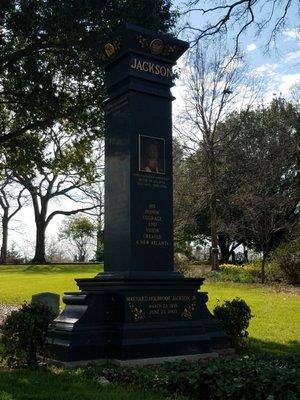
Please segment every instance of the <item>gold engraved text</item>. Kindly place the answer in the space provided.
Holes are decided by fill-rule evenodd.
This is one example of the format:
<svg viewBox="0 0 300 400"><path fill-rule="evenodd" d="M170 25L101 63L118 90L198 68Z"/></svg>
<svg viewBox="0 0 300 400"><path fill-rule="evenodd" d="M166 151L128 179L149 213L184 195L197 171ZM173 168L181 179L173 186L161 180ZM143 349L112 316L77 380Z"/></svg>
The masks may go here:
<svg viewBox="0 0 300 400"><path fill-rule="evenodd" d="M172 69L163 65L152 63L154 62L146 61L142 61L136 58L134 58L132 63L130 67L133 69L151 73L157 75L159 75L163 77L172 78Z"/></svg>

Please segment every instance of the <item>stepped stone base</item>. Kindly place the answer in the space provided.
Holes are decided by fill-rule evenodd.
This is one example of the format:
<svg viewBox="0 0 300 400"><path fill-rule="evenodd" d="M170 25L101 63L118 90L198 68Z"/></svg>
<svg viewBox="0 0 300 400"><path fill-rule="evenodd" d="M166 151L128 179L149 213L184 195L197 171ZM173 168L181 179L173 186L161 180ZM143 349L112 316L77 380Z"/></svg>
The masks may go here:
<svg viewBox="0 0 300 400"><path fill-rule="evenodd" d="M152 359L156 364L159 359L179 357L201 357L208 354L212 357L216 356L218 352L230 347L230 342L228 337L221 329L218 322L208 310L206 305L208 298L207 293L198 291L204 279L198 279L175 277L168 279L134 279L130 278L104 279L100 276L92 279L78 279L77 283L81 291L77 293L66 293L63 299L66 307L50 326L47 339L47 344L54 362L65 363L83 363L108 360L121 364L126 361L133 363L143 362L150 363Z"/></svg>

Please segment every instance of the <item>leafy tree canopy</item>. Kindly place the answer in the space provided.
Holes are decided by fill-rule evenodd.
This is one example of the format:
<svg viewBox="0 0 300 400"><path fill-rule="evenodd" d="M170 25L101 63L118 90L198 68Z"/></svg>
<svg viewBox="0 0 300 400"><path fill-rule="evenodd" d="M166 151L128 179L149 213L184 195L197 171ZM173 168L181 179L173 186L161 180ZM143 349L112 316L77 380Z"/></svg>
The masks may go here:
<svg viewBox="0 0 300 400"><path fill-rule="evenodd" d="M96 228L92 221L88 218L84 216L75 216L68 218L70 219L65 221L65 225L62 232L62 236L70 240L75 246L77 250L77 255L78 261L85 261L87 253L87 248L90 240L94 235Z"/></svg>
<svg viewBox="0 0 300 400"><path fill-rule="evenodd" d="M89 129L101 135L102 103L105 95L103 81L103 70L98 57L99 51L107 35L120 24L124 22L136 23L155 30L168 31L174 24L174 15L170 10L170 0L113 0L7 0L1 1L0 12L0 143L10 143L20 145L17 139L25 133L53 127L57 122L78 134L84 129Z"/></svg>

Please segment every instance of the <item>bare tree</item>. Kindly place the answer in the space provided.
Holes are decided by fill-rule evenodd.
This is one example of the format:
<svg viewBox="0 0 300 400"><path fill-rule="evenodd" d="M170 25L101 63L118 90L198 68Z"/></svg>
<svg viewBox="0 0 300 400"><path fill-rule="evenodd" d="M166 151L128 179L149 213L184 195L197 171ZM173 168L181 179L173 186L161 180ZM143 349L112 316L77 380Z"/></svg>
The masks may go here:
<svg viewBox="0 0 300 400"><path fill-rule="evenodd" d="M184 29L189 29L195 33L195 43L208 36L219 34L226 34L231 29L235 29L235 52L238 51L240 39L250 26L255 26L257 36L263 31L268 31L269 33L266 45L268 49L271 43L275 43L278 35L286 27L288 16L296 12L300 12L299 0L237 0L226 3L222 0L209 1L189 0L186 6L185 15L198 14L204 22L207 16L211 22L207 22L198 27L192 25L186 22Z"/></svg>
<svg viewBox="0 0 300 400"><path fill-rule="evenodd" d="M9 224L13 217L17 216L16 215L26 203L26 198L24 195L25 188L19 186L14 184L10 175L8 175L0 182L0 205L2 209L1 221L2 229L2 241L0 259L0 263L6 263L7 259L8 241L8 236Z"/></svg>
<svg viewBox="0 0 300 400"><path fill-rule="evenodd" d="M197 46L191 54L186 74L185 84L187 89L184 100L185 108L177 127L177 132L186 152L190 154L194 154L201 149L201 168L198 172L198 179L204 181L201 186L206 189L200 194L204 206L209 204L210 214L210 224L212 247L212 269L218 269L218 210L220 177L218 170L218 159L222 150L222 146L227 134L223 134L219 128L220 123L229 112L238 107L249 107L256 97L246 73L246 68L240 56L231 57L224 47L222 42L214 40ZM194 203L199 207L199 201Z"/></svg>
<svg viewBox="0 0 300 400"><path fill-rule="evenodd" d="M46 240L45 251L47 262L52 263L67 263L72 261L70 257L67 254L65 244L60 241L60 238L56 238L52 236L50 238Z"/></svg>

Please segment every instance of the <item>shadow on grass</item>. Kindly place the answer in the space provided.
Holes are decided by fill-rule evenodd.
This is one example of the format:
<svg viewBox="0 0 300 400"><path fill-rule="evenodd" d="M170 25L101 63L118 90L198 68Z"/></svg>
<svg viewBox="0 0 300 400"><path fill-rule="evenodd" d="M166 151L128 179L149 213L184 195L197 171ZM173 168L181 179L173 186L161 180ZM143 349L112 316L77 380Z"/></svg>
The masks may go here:
<svg viewBox="0 0 300 400"><path fill-rule="evenodd" d="M0 264L0 273L25 273L29 272L34 273L43 273L64 272L62 273L69 272L75 272L79 271L86 272L103 271L103 263L88 263L84 264L17 264L19 265L13 264Z"/></svg>
<svg viewBox="0 0 300 400"><path fill-rule="evenodd" d="M250 337L248 343L246 347L242 352L244 354L266 354L278 356L294 355L300 356L300 341L293 340L288 342L284 344L270 341L253 338Z"/></svg>
<svg viewBox="0 0 300 400"><path fill-rule="evenodd" d="M65 264L52 264L38 265L34 264L6 265L0 265L0 273L19 274L28 274L26 273L35 274L41 274L64 273L69 273L86 272L97 273L103 271L103 263L95 264L69 264L71 265Z"/></svg>
<svg viewBox="0 0 300 400"><path fill-rule="evenodd" d="M51 273L62 273L85 272L92 272L97 271L102 272L103 270L103 264L98 263L100 264L80 264L76 265L72 264L68 265L54 265L49 264L41 265L28 265L28 266L24 268L23 272L36 273L40 273L44 274Z"/></svg>
<svg viewBox="0 0 300 400"><path fill-rule="evenodd" d="M106 386L88 381L83 377L80 370L69 371L61 369L55 368L33 370L29 369L9 370L0 368L0 400L135 400L139 399L150 400L163 400L160 396L155 394L149 393L136 389L118 387L112 384ZM179 400L184 398L178 397Z"/></svg>

